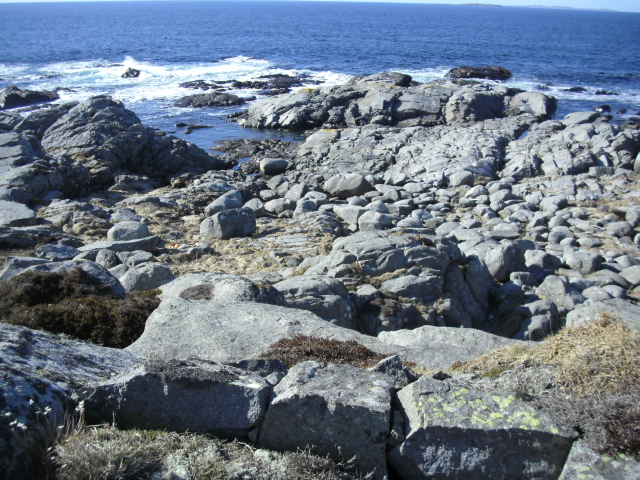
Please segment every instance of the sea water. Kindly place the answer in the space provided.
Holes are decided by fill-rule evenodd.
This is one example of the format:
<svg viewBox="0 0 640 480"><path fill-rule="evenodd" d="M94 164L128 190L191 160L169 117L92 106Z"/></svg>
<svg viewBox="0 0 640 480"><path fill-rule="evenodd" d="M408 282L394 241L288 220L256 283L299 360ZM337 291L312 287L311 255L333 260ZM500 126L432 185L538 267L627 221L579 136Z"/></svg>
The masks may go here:
<svg viewBox="0 0 640 480"><path fill-rule="evenodd" d="M527 90L539 90L559 98L558 118L573 111L590 110L602 104L610 105L617 123L640 113L640 14L600 11L462 5L326 2L217 1L143 2L104 2L0 4L0 89L10 85L37 90L60 89L61 101L80 100L99 94L112 95L138 114L143 123L179 135L207 149L220 139L234 138L295 138L288 134L245 129L227 121L225 116L248 106L221 108L178 108L173 103L183 96L200 92L178 86L185 81L247 80L270 74L309 75L309 86L341 84L355 75L364 75L387 71L401 71L421 82L442 79L451 68L463 65L501 65L514 74L504 85ZM181 122L213 126L188 135L174 125ZM120 77L129 66L141 70L139 78L127 79ZM247 89L229 91L242 97L260 96L260 92ZM571 87L582 87L585 91L569 92ZM605 90L615 95L596 94Z"/></svg>

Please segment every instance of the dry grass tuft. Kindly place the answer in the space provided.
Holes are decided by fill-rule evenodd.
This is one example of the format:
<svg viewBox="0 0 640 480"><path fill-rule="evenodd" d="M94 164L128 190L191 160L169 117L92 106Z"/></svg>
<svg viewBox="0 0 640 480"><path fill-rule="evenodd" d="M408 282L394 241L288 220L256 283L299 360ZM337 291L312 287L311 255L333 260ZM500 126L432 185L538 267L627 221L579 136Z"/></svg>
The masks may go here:
<svg viewBox="0 0 640 480"><path fill-rule="evenodd" d="M580 396L613 392L623 392L630 386L640 381L640 334L629 329L624 322L613 316L604 314L594 322L573 328L566 328L537 345L528 348L520 345L512 346L486 353L477 359L452 365L451 370L456 372L477 373L484 376L497 377L503 372L521 365L552 365L556 372L557 384L569 393Z"/></svg>
<svg viewBox="0 0 640 480"><path fill-rule="evenodd" d="M57 464L57 478L62 480L128 480L147 478L187 478L201 480L238 480L250 478L256 480L286 479L291 480L344 480L356 478L342 472L340 466L329 459L312 455L308 450L294 453L279 453L256 449L242 442L224 442L203 434L181 434L169 432L133 430L123 431L107 424L97 427L82 428L59 440L55 450L55 457Z"/></svg>
<svg viewBox="0 0 640 480"><path fill-rule="evenodd" d="M361 368L367 368L375 365L386 356L378 354L352 340L344 341L331 340L300 335L290 339L282 339L270 346L268 350L261 355L260 359L280 359L288 368L305 361L316 361L350 365Z"/></svg>

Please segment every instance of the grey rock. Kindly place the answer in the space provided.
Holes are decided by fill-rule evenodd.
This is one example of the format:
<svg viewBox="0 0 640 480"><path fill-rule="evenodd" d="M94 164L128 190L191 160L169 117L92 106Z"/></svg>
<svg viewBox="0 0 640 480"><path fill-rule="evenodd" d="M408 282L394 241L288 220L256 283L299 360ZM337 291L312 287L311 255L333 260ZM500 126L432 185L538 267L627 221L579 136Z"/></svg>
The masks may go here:
<svg viewBox="0 0 640 480"><path fill-rule="evenodd" d="M206 300L216 302L254 302L285 306L286 302L278 290L270 286L259 286L249 279L236 275L224 273L189 273L181 276L159 287L163 293L158 297L162 300L179 297L191 300Z"/></svg>
<svg viewBox="0 0 640 480"><path fill-rule="evenodd" d="M558 480L579 480L583 479L598 480L628 480L640 478L640 463L629 456L620 456L617 458L611 458L600 454L588 447L583 440L577 440L573 445L561 474Z"/></svg>
<svg viewBox="0 0 640 480"><path fill-rule="evenodd" d="M382 373L390 377L394 380L394 389L399 390L409 384L411 381L410 377L404 369L401 359L396 355L394 355L381 360L381 361L373 367L367 369L374 372Z"/></svg>
<svg viewBox="0 0 640 480"><path fill-rule="evenodd" d="M392 222L390 216L386 214L375 212L377 211L368 210L359 217L358 222L358 226L361 232L366 232L375 231L388 229L392 227Z"/></svg>
<svg viewBox="0 0 640 480"><path fill-rule="evenodd" d="M289 164L286 159L280 158L265 158L260 161L260 169L264 175L276 175L283 174L286 170Z"/></svg>
<svg viewBox="0 0 640 480"><path fill-rule="evenodd" d="M243 201L241 192L237 190L232 190L225 193L208 205L205 209L205 215L210 216L222 211L239 208L243 207Z"/></svg>
<svg viewBox="0 0 640 480"><path fill-rule="evenodd" d="M265 210L276 215L279 215L286 211L293 210L296 208L296 202L290 199L276 199L266 202L264 205Z"/></svg>
<svg viewBox="0 0 640 480"><path fill-rule="evenodd" d="M3 478L29 478L31 473L23 470L25 464L17 464L13 455L25 446L12 432L32 435L39 431L42 420L49 419L55 425L62 422L66 413L74 409L77 401L87 398L98 384L114 375L137 364L139 360L132 354L118 349L106 348L41 331L0 323L0 401L2 408L0 419L0 468ZM18 422L26 427L26 432L20 432L20 428L11 422ZM45 414L47 407L51 412Z"/></svg>
<svg viewBox="0 0 640 480"><path fill-rule="evenodd" d="M238 96L232 94L213 91L206 93L186 96L175 102L175 105L181 107L202 107L225 106L230 106L241 105L245 103L244 99Z"/></svg>
<svg viewBox="0 0 640 480"><path fill-rule="evenodd" d="M632 236L634 232L633 226L628 222L625 221L621 222L613 222L606 225L606 231L612 235L619 237Z"/></svg>
<svg viewBox="0 0 640 480"><path fill-rule="evenodd" d="M116 253L111 250L107 249L103 249L98 252L95 259L95 262L100 265L107 269L111 269L121 263L121 262Z"/></svg>
<svg viewBox="0 0 640 480"><path fill-rule="evenodd" d="M56 262L68 260L72 259L81 253L79 250L73 247L64 245L48 244L38 248L35 253L37 257L42 258Z"/></svg>
<svg viewBox="0 0 640 480"><path fill-rule="evenodd" d="M103 249L108 249L117 253L122 252L128 252L137 250L152 251L157 245L160 239L156 236L151 236L142 239L123 241L105 241L88 244L77 249L81 252L88 252L93 251L97 252Z"/></svg>
<svg viewBox="0 0 640 480"><path fill-rule="evenodd" d="M42 91L22 90L14 86L9 86L0 91L0 110L10 109L43 103L47 103L58 99L59 97L56 91Z"/></svg>
<svg viewBox="0 0 640 480"><path fill-rule="evenodd" d="M264 207L264 203L258 198L253 198L245 203L242 207L247 208L254 211L256 218L261 218L267 215L267 211Z"/></svg>
<svg viewBox="0 0 640 480"><path fill-rule="evenodd" d="M159 177L164 177L187 169L193 172L204 172L210 170L225 168L226 164L220 159L209 154L195 145L173 136L156 137L154 128L143 126L137 116L132 112L125 109L122 103L105 97L93 97L72 108L47 129L42 139L42 147L49 154L56 157L64 155L74 158L82 158L83 165L88 169L91 185L96 186L104 186L112 183L118 171L125 168L131 173Z"/></svg>
<svg viewBox="0 0 640 480"><path fill-rule="evenodd" d="M26 257L12 256L8 256L6 259L4 268L0 273L0 280L6 280L20 273L26 269L34 265L38 265L49 262L49 260L41 258Z"/></svg>
<svg viewBox="0 0 640 480"><path fill-rule="evenodd" d="M432 301L439 297L443 287L443 279L439 276L425 276L405 275L396 278L384 281L380 286L381 290L386 291L394 295L402 297L418 299L425 302Z"/></svg>
<svg viewBox="0 0 640 480"><path fill-rule="evenodd" d="M325 191L331 195L342 199L346 199L350 197L362 195L375 189L362 175L351 173L346 173L335 175L328 179L323 186Z"/></svg>
<svg viewBox="0 0 640 480"><path fill-rule="evenodd" d="M149 262L155 262L155 257L149 252L139 250L131 252L122 252L117 254L118 259L124 264L128 267L130 267Z"/></svg>
<svg viewBox="0 0 640 480"><path fill-rule="evenodd" d="M143 335L127 349L137 355L163 359L187 359L194 356L221 363L236 362L257 357L267 351L270 346L283 338L291 338L300 334L314 337L329 338L345 341L353 340L377 352L388 354L395 353L391 347L369 336L331 324L308 311L260 303L195 300L180 298L170 298L163 301L147 320Z"/></svg>
<svg viewBox="0 0 640 480"><path fill-rule="evenodd" d="M604 259L601 255L585 251L572 251L565 254L565 261L568 266L574 270L578 271L583 275L588 275L600 269L601 266Z"/></svg>
<svg viewBox="0 0 640 480"><path fill-rule="evenodd" d="M305 275L289 278L272 286L283 295L288 307L307 310L336 325L351 329L356 329L358 322L355 306L342 282L327 276L309 276Z"/></svg>
<svg viewBox="0 0 640 480"><path fill-rule="evenodd" d="M361 206L349 205L341 205L334 207L334 212L347 223L351 225L357 225L360 218L365 212L370 211L366 208Z"/></svg>
<svg viewBox="0 0 640 480"><path fill-rule="evenodd" d="M120 428L134 428L157 430L204 432L228 439L244 437L250 429L258 426L265 413L270 392L270 386L262 377L254 373L229 366L200 361L149 361L111 379L99 386L85 404L87 418L92 422L115 421Z"/></svg>
<svg viewBox="0 0 640 480"><path fill-rule="evenodd" d="M640 265L636 265L624 269L619 273L624 279L628 281L630 285L634 287L640 285Z"/></svg>
<svg viewBox="0 0 640 480"><path fill-rule="evenodd" d="M534 478L553 479L559 476L573 442L572 434L559 429L550 418L509 394L495 395L451 387L445 383L424 376L397 393L403 411L405 441L390 452L389 461L402 477L414 479L439 478Z"/></svg>
<svg viewBox="0 0 640 480"><path fill-rule="evenodd" d="M573 310L580 304L585 302L586 298L579 292L563 277L552 275L548 275L540 286L536 289L539 295L553 301L555 304L568 310Z"/></svg>
<svg viewBox="0 0 640 480"><path fill-rule="evenodd" d="M81 268L92 278L96 280L103 286L109 288L110 293L117 296L124 297L125 291L119 280L111 274L108 270L94 262L86 260L69 260L60 262L49 262L31 266L23 271L60 272L70 272L77 268Z"/></svg>
<svg viewBox="0 0 640 480"><path fill-rule="evenodd" d="M168 265L163 263L151 262L135 265L130 267L124 275L120 278L120 282L126 292L142 291L153 290L171 281L175 278Z"/></svg>
<svg viewBox="0 0 640 480"><path fill-rule="evenodd" d="M425 326L410 330L401 330L390 332L381 332L376 338L383 343L405 347L411 350L416 357L421 357L423 368L430 371L435 370L445 371L455 362L465 362L476 358L489 351L513 345L524 345L528 343L495 335L472 328L464 328Z"/></svg>
<svg viewBox="0 0 640 480"><path fill-rule="evenodd" d="M255 232L256 228L255 213L252 209L245 208L226 210L218 213L204 220L200 226L200 235L206 238L214 237L225 240L235 237L243 237L248 236Z"/></svg>
<svg viewBox="0 0 640 480"><path fill-rule="evenodd" d="M124 221L114 225L107 233L107 237L109 241L126 241L143 239L151 236L147 225L144 223L128 221Z"/></svg>
<svg viewBox="0 0 640 480"><path fill-rule="evenodd" d="M391 391L394 381L386 375L372 372L345 365L328 364L308 361L301 363L292 368L287 375L274 389L274 394L258 436L258 445L271 449L296 451L314 445L319 455L327 455L339 462L353 457L355 461L352 468L364 474L373 473L372 478L381 479L386 478L386 466L385 451L391 416Z"/></svg>
<svg viewBox="0 0 640 480"><path fill-rule="evenodd" d="M37 221L35 212L27 206L20 203L11 202L0 199L0 226L16 227L36 225L36 219Z"/></svg>
<svg viewBox="0 0 640 480"><path fill-rule="evenodd" d="M515 339L529 340L540 340L549 335L557 332L561 324L556 304L549 300L537 300L516 308L515 312L524 314L525 318L520 325L520 329L514 336Z"/></svg>
<svg viewBox="0 0 640 480"><path fill-rule="evenodd" d="M608 300L594 302L587 305L583 305L567 314L566 323L568 327L574 327L597 320L601 314L611 314L618 317L625 322L628 327L633 330L640 331L640 307L620 298L616 298Z"/></svg>
<svg viewBox="0 0 640 480"><path fill-rule="evenodd" d="M457 187L462 185L466 185L473 186L475 179L473 173L466 171L462 171L454 174L449 177L449 184L453 187Z"/></svg>

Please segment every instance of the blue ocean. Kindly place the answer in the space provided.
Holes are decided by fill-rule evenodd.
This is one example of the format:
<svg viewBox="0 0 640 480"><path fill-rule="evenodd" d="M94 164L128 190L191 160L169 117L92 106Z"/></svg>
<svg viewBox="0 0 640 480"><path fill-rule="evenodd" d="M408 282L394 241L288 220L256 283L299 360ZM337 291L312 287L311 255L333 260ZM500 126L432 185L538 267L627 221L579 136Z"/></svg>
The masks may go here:
<svg viewBox="0 0 640 480"><path fill-rule="evenodd" d="M355 75L365 75L385 71L398 71L412 75L415 81L425 82L443 78L451 68L463 65L501 65L514 73L505 85L528 90L542 90L559 98L558 118L572 111L589 110L604 104L610 105L617 123L640 113L640 13L467 5L323 2L221 1L124 2L0 4L0 89L13 84L24 89L60 89L61 100L81 100L96 94L109 94L137 113L144 123L178 135L209 149L218 139L279 137L292 138L289 134L244 129L226 120L227 115L248 106L204 109L174 107L175 100L196 92L179 86L186 81L250 80L270 74L306 75L310 85L342 83ZM213 126L187 135L175 124L181 123ZM141 70L140 77L128 79L120 77L129 66ZM230 93L260 98L260 92L243 89Z"/></svg>

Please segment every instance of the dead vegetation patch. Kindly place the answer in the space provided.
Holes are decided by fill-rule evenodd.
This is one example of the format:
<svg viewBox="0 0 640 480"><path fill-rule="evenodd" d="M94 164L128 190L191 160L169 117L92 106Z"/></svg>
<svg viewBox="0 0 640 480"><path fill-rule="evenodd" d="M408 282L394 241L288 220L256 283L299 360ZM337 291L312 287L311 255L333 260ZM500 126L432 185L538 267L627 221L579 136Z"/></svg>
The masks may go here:
<svg viewBox="0 0 640 480"><path fill-rule="evenodd" d="M451 370L455 372L477 373L486 376L496 376L505 371L513 369L521 365L552 365L556 371L557 384L568 393L581 396L611 392L622 392L640 381L640 334L629 329L623 321L613 316L604 314L593 322L573 328L566 328L542 342L531 347L516 345L486 353L477 359L452 365Z"/></svg>
<svg viewBox="0 0 640 480"><path fill-rule="evenodd" d="M346 341L331 340L303 335L298 335L290 339L286 338L282 339L270 346L268 350L261 355L259 359L280 359L288 368L305 361L314 361L350 365L361 368L367 368L375 365L386 356L375 353L364 346L352 340Z"/></svg>
<svg viewBox="0 0 640 480"><path fill-rule="evenodd" d="M100 345L117 348L124 348L134 342L143 333L146 320L159 304L158 290L132 293L123 298L109 294L107 289L81 269L81 267L69 272L28 272L0 282L0 321L7 323L58 334L64 334Z"/></svg>
<svg viewBox="0 0 640 480"><path fill-rule="evenodd" d="M630 455L640 461L640 408L637 401L640 396L640 333L629 329L623 321L612 315L603 314L593 322L573 328L566 328L542 342L531 347L516 345L489 352L470 362L453 364L449 373L475 373L486 379L506 378L501 374L518 376L518 372L526 375L526 371L541 372L545 368L551 368L551 382L544 393L532 396L525 393L523 398L533 402L536 407L548 413L559 424L574 429L589 447L606 456Z"/></svg>
<svg viewBox="0 0 640 480"><path fill-rule="evenodd" d="M315 456L308 451L281 453L258 449L240 442L224 442L203 434L181 434L169 432L134 430L122 431L112 426L105 425L98 427L85 427L76 429L58 440L53 449L57 478L73 480L135 480L143 478L177 478L177 476L200 480L238 480L250 478L257 480L287 479L292 480L344 480L357 478L343 472L341 466L327 458Z"/></svg>

